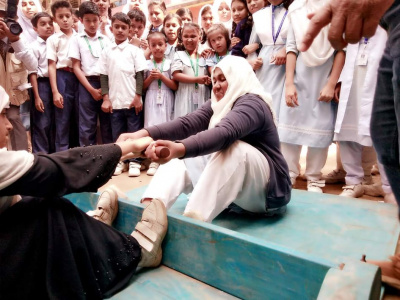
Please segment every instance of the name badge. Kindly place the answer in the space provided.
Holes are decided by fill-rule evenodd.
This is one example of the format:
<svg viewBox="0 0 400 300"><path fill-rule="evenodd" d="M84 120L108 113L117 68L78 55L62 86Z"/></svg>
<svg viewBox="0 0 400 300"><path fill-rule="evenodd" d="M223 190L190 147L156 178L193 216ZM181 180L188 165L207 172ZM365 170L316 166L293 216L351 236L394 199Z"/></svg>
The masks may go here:
<svg viewBox="0 0 400 300"><path fill-rule="evenodd" d="M157 93L157 97L156 104L159 105L163 104L162 93L162 89L158 89Z"/></svg>
<svg viewBox="0 0 400 300"><path fill-rule="evenodd" d="M362 54L358 55L357 60L357 65L360 66L366 66L368 63L368 55L364 53L360 53Z"/></svg>
<svg viewBox="0 0 400 300"><path fill-rule="evenodd" d="M198 105L200 98L199 92L198 89L195 89L194 93L192 93L192 98L193 104Z"/></svg>

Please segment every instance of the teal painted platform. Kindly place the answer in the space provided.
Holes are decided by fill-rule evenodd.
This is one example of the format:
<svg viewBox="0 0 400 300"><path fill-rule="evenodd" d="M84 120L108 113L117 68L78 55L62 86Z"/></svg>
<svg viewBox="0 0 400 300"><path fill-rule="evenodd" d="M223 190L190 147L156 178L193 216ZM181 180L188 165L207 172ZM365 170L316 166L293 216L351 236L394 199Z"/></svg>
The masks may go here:
<svg viewBox="0 0 400 300"><path fill-rule="evenodd" d="M366 254L367 258L376 260L385 259L394 253L400 231L396 209L393 205L364 200L360 200L294 190L292 200L284 217L265 219L257 219L225 213L209 224L181 216L187 199L185 195L181 195L169 212L169 230L164 243L163 265L239 298L248 299L330 299L343 296L355 299L378 299L380 292L380 280L379 271L376 267L359 263L362 254ZM131 201L120 201L120 211L114 225L117 229L130 233L141 216L142 206L138 203L145 188L139 188L126 193ZM84 210L90 210L96 202L97 195L93 194L70 195L71 200ZM192 299L192 297L171 294L167 296L176 299ZM115 297L127 298L122 295L131 291L133 284ZM341 271L337 265L345 262L345 268Z"/></svg>

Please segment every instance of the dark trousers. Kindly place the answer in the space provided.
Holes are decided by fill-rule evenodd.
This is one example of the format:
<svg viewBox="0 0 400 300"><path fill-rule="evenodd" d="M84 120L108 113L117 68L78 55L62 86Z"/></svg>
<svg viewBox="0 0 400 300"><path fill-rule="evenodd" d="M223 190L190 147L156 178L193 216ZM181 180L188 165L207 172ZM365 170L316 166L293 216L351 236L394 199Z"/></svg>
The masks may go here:
<svg viewBox="0 0 400 300"><path fill-rule="evenodd" d="M139 130L143 128L143 110L137 116L134 108L129 109L114 109L111 115L112 136L114 141L118 140L119 135L123 133L134 132ZM140 163L144 160L140 158L136 158L134 159L129 159L124 162L135 162Z"/></svg>
<svg viewBox="0 0 400 300"><path fill-rule="evenodd" d="M400 205L400 163L399 150L400 142L399 138L400 122L400 20L399 16L400 12L400 1L396 1L387 14L389 25L389 40L379 67L377 86L373 107L371 122L371 135L377 154L378 159L383 165L393 192L399 205Z"/></svg>
<svg viewBox="0 0 400 300"><path fill-rule="evenodd" d="M60 151L66 150L70 148L70 134L72 126L77 126L78 116L78 106L79 102L78 95L78 81L74 73L62 70L57 70L57 85L59 93L63 96L64 103L64 107L62 109L55 107L56 136L55 139L55 148L57 152Z"/></svg>
<svg viewBox="0 0 400 300"><path fill-rule="evenodd" d="M33 154L34 153L42 152L47 153L51 153L55 151L54 138L55 129L54 118L54 107L51 87L48 78L38 78L38 85L39 95L43 103L44 107L44 111L43 113L37 110L34 103L32 103L31 110L31 132Z"/></svg>
<svg viewBox="0 0 400 300"><path fill-rule="evenodd" d="M111 120L112 132L113 140L116 141L121 133L134 132L139 130L143 128L143 111L136 115L134 107L130 109L114 109L111 115Z"/></svg>
<svg viewBox="0 0 400 300"><path fill-rule="evenodd" d="M101 106L103 102L103 100L96 101L82 84L79 84L79 140L80 146L84 146L93 145L97 144L96 140L97 124L97 119L99 116L102 143L106 144L114 142L113 140L110 117L110 113L105 113L101 110ZM96 89L100 89L100 81L90 80L89 79L89 83Z"/></svg>

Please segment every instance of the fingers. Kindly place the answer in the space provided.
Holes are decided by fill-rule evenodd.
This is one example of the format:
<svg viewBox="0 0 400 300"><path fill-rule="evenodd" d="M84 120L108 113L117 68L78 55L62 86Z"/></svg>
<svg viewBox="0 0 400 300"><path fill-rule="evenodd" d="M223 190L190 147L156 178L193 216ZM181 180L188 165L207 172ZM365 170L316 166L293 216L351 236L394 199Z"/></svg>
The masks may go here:
<svg viewBox="0 0 400 300"><path fill-rule="evenodd" d="M362 37L366 37L368 38L373 36L374 35L379 24L380 19L378 18L367 18L369 19L364 19L364 22L362 28L361 35Z"/></svg>
<svg viewBox="0 0 400 300"><path fill-rule="evenodd" d="M345 37L345 42L355 44L353 43L358 43L362 37L362 33L363 21L360 15L358 15L353 17L347 18L346 22Z"/></svg>
<svg viewBox="0 0 400 300"><path fill-rule="evenodd" d="M303 52L308 50L308 49L311 45L315 37L317 36L321 29L330 23L332 18L332 13L330 4L327 4L313 15L311 15L312 17L310 21L310 23L302 41L299 47L299 50Z"/></svg>

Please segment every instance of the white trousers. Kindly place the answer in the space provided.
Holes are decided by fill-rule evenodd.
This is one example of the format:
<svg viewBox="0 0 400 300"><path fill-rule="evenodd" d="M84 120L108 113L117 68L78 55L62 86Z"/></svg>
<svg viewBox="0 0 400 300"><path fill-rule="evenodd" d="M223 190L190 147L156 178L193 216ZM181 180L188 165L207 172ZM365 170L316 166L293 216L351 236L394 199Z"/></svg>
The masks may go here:
<svg viewBox="0 0 400 300"><path fill-rule="evenodd" d="M361 163L364 171L364 176L370 176L371 174L372 169L373 165L377 163L377 159L375 149L372 147L363 146L362 151ZM340 150L340 143L346 143L344 142L337 142L336 156L337 168L338 169L344 170L341 159Z"/></svg>
<svg viewBox="0 0 400 300"><path fill-rule="evenodd" d="M184 212L186 214L194 213L202 217L203 221L210 222L233 202L245 210L256 213L266 213L266 186L269 180L270 172L268 161L262 153L252 146L242 141L237 141L228 148L211 155L197 183L193 184L190 167L194 166L196 161L200 161L199 165L203 165L204 156L188 159L186 164L183 160L175 159L160 166L150 183L142 198L158 198L165 204L167 209L171 207L181 193L188 193L192 192Z"/></svg>
<svg viewBox="0 0 400 300"><path fill-rule="evenodd" d="M371 174L371 170L373 165L376 161L376 156L375 151L373 147L369 147L363 146L356 142L339 142L340 146L341 158L344 170L347 172L345 179L347 185L351 185L360 184L367 170L369 170L369 175ZM378 165L380 172L381 176L382 188L385 193L391 193L391 189L382 165L378 161Z"/></svg>
<svg viewBox="0 0 400 300"><path fill-rule="evenodd" d="M320 180L322 174L321 171L325 164L327 159L329 147L323 148L308 147L306 158L306 166L305 175L308 180ZM300 165L300 158L301 152L303 145L298 145L286 143L281 143L281 151L288 165L291 178L296 178L300 173L301 168Z"/></svg>

